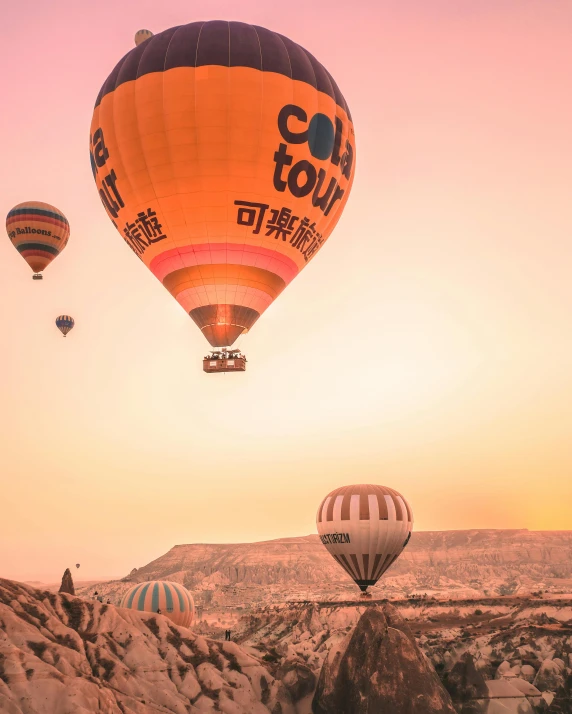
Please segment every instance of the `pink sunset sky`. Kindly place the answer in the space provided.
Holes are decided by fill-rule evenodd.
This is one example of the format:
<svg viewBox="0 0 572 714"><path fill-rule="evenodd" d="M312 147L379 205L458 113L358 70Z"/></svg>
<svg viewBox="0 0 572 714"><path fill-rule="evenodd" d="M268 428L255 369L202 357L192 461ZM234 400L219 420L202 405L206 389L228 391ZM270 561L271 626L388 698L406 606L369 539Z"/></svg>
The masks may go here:
<svg viewBox="0 0 572 714"><path fill-rule="evenodd" d="M572 529L572 3L568 0L356 0L350 3L298 0L287 3L103 0L92 6L73 0L19 0L3 11L0 197L4 214L22 200L42 200L61 208L71 222L70 244L38 284L7 238L0 242L2 349L0 353L0 577L51 580L77 561L83 577L123 575L180 543L260 540L315 532L315 510L326 493L344 483L373 482L397 488L413 506L417 529L501 528ZM203 375L200 361L208 346L191 320L120 239L100 204L89 167L88 134L94 101L111 68L132 46L136 29L159 30L202 19L233 19L262 25L290 37L313 53L335 77L352 111L357 141L357 175L346 211L326 247L238 344L250 358L246 374ZM65 341L53 325L58 313L73 314L77 326Z"/></svg>

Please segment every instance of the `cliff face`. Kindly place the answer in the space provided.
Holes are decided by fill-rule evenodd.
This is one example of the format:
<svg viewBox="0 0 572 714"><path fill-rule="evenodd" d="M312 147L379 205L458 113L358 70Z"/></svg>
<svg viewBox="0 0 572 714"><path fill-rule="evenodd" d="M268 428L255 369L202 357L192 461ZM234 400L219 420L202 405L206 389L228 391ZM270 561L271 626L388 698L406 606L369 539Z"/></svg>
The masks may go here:
<svg viewBox="0 0 572 714"><path fill-rule="evenodd" d="M364 612L352 633L336 648L330 650L322 668L312 707L314 714L430 714L456 714L449 696L441 684L435 672L422 654L404 621L391 606L385 606L382 610L371 608Z"/></svg>
<svg viewBox="0 0 572 714"><path fill-rule="evenodd" d="M375 597L399 596L424 593L460 597L475 597L516 594L538 590L569 590L572 586L572 532L549 532L476 530L478 531L415 532L402 555L379 584L371 589ZM93 587L106 595L118 598L131 582L155 579L168 579L181 582L194 592L211 592L214 604L227 605L240 602L278 601L289 595L296 599L332 600L347 596L355 586L324 549L316 535L247 544L203 544L175 546L163 556L131 573L125 580Z"/></svg>
<svg viewBox="0 0 572 714"><path fill-rule="evenodd" d="M134 578L138 580L145 580L155 577L154 573L180 573L188 584L198 585L204 580L212 580L213 585L221 582L225 584L240 583L263 585L298 582L309 583L316 582L321 571L331 572L335 570L328 561L330 557L319 541L318 536L309 536L254 543L232 544L203 544L175 546L166 554L138 570Z"/></svg>

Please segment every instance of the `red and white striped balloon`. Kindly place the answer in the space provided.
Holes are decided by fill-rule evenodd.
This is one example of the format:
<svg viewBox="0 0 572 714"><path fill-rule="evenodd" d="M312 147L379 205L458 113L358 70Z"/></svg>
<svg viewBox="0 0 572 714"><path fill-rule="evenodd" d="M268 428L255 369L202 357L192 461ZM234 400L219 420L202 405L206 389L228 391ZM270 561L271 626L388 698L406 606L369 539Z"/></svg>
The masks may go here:
<svg viewBox="0 0 572 714"><path fill-rule="evenodd" d="M377 581L395 561L409 541L413 524L412 510L406 500L395 490L377 485L362 484L341 487L328 494L320 505L317 514L317 529L323 544L332 556L364 592Z"/></svg>

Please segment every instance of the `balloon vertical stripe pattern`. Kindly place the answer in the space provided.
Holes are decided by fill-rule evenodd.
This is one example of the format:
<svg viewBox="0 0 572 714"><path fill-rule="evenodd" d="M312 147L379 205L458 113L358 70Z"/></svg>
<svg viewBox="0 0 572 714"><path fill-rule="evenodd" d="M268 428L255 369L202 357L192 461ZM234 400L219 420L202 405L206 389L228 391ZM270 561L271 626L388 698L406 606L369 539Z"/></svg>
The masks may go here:
<svg viewBox="0 0 572 714"><path fill-rule="evenodd" d="M57 317L55 323L57 327L64 336L65 337L73 328L75 324L73 317L66 315L61 315Z"/></svg>
<svg viewBox="0 0 572 714"><path fill-rule="evenodd" d="M145 610L145 603L147 592L150 586L148 582L147 584L142 587L139 594L137 605L137 610ZM150 611L155 612L156 610L151 610L151 603L149 603L149 607Z"/></svg>
<svg viewBox="0 0 572 714"><path fill-rule="evenodd" d="M173 599L172 595L171 590L168 586L167 583L163 583L163 587L165 595L167 612L168 611L173 609Z"/></svg>
<svg viewBox="0 0 572 714"><path fill-rule="evenodd" d="M132 608L133 604L133 601L137 592L137 588L132 588L129 592L127 596L125 597L124 598L121 604L121 607Z"/></svg>
<svg viewBox="0 0 572 714"><path fill-rule="evenodd" d="M326 497L318 510L318 522L334 520L334 511L340 520L350 520L350 503L359 503L359 520L370 520L370 513L374 513L373 500L377 500L377 513L380 520L389 520L391 515L391 519L412 521L411 509L403 497L394 490L382 486L372 485L361 485L338 488Z"/></svg>
<svg viewBox="0 0 572 714"><path fill-rule="evenodd" d="M168 581L148 581L150 582L135 584L124 596L120 606L142 612L157 613L158 609L176 624L181 626L188 627L192 624L195 614L195 608L192 596L181 584Z"/></svg>
<svg viewBox="0 0 572 714"><path fill-rule="evenodd" d="M148 39L153 36L152 32L146 29L142 29L137 31L134 37L134 41L136 46L138 46L144 42Z"/></svg>
<svg viewBox="0 0 572 714"><path fill-rule="evenodd" d="M70 230L69 224L63 213L50 204L34 201L29 201L17 205L8 213L6 221L6 230L13 245L26 261L34 273L41 273L52 261L66 246L69 238Z"/></svg>
<svg viewBox="0 0 572 714"><path fill-rule="evenodd" d="M333 491L324 498L319 507L316 518L318 531L323 544L338 563L350 576L363 591L376 583L395 561L409 541L413 525L413 514L410 506L403 496L393 489L378 485L363 484L342 487Z"/></svg>
<svg viewBox="0 0 572 714"><path fill-rule="evenodd" d="M144 40L121 60L104 83L96 101L90 133L91 166L102 203L122 238L191 317L213 347L228 346L249 329L323 246L340 218L351 189L355 168L355 136L349 108L331 74L308 52L287 38L264 28L239 22L211 21L173 27Z"/></svg>

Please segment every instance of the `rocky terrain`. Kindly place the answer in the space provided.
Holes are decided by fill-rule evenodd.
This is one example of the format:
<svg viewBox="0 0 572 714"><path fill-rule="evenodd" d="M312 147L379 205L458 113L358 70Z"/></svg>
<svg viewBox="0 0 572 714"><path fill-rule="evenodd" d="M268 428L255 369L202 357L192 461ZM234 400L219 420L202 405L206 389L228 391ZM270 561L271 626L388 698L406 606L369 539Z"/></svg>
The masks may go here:
<svg viewBox="0 0 572 714"><path fill-rule="evenodd" d="M0 580L0 710L4 714L129 714L223 712L227 714L296 714L313 711L317 714L367 714L377 712L396 714L455 714L450 697L399 615L389 606L367 609L334 648L330 641L319 678L303 658L275 658L262 653L260 646L216 641L175 626L163 615L148 615L69 595L40 591L12 581ZM312 631L307 628L304 639L309 640Z"/></svg>
<svg viewBox="0 0 572 714"><path fill-rule="evenodd" d="M163 616L135 612L64 593L56 594L0 579L0 712L8 714L132 714L221 712L235 714L572 714L572 598L502 597L473 600L437 600L413 598L393 601L298 602L264 606L243 614L235 625L233 642L224 642L175 625Z"/></svg>
<svg viewBox="0 0 572 714"><path fill-rule="evenodd" d="M312 704L313 714L346 714L350 712L390 712L398 714L415 711L443 714L456 714L451 699L440 682L434 670L420 651L410 631L393 607L387 605L382 608L367 608L348 635L334 648L330 649L322 666Z"/></svg>
<svg viewBox="0 0 572 714"><path fill-rule="evenodd" d="M296 714L291 699L283 684L271 674L265 663L233 642L215 642L173 625L162 615L149 616L63 594L38 591L13 581L0 580L0 711L4 714L161 714L197 714L201 712L217 711L231 714Z"/></svg>
<svg viewBox="0 0 572 714"><path fill-rule="evenodd" d="M540 590L546 593L572 592L572 531L535 532L526 530L472 530L468 531L414 532L410 542L396 563L372 590L374 597L399 598L421 595L463 598L514 595L525 595ZM155 579L168 579L183 583L194 594L196 602L208 612L218 609L247 608L290 600L343 600L354 596L355 586L324 549L316 535L255 543L179 545L146 566L134 570L122 580L96 584L78 591L89 595L96 591L116 603L132 582Z"/></svg>
<svg viewBox="0 0 572 714"><path fill-rule="evenodd" d="M382 664L395 661L394 646L403 654L409 651L408 639L413 635L426 660L437 673L449 693L456 711L462 714L535 714L540 711L555 714L572 714L572 598L557 601L529 600L515 597L475 601L394 601L389 610L383 602L322 604L318 603L268 607L243 618L241 640L244 644L254 648L279 671L291 673L285 685L295 688L307 682L306 699L298 702L299 712L309 714L314 700L314 713L338 711L329 697L350 704L332 682L331 672L347 672L345 687L350 692L349 681L355 687L364 682L359 667L351 666L360 650L349 646L364 622L363 615L371 610L386 615L389 639L369 639L380 663L377 670L390 688L393 674ZM401 668L409 670L416 650L410 649L407 665L401 657ZM407 682L412 701L421 694L412 682ZM424 677L425 695L435 691ZM358 659L365 672L369 671L366 658ZM386 712L380 703L372 712ZM398 680L406 683L407 674Z"/></svg>

